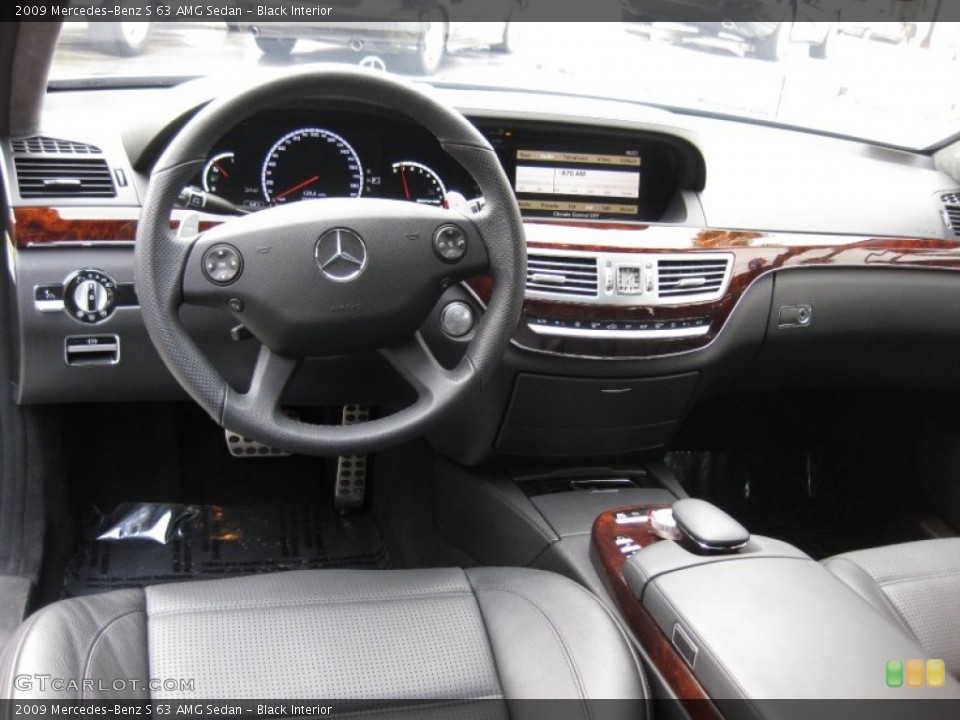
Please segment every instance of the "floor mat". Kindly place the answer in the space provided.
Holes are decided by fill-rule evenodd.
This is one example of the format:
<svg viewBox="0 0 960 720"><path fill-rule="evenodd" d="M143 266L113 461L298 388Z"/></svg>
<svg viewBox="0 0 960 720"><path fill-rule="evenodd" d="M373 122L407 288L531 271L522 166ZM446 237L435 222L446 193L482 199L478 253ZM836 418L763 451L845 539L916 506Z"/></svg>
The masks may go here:
<svg viewBox="0 0 960 720"><path fill-rule="evenodd" d="M842 458L826 453L762 451L745 452L703 451L668 453L666 461L691 496L708 500L729 513L754 534L770 536L793 544L817 560L854 550L928 538L921 528L921 520L933 512L923 495L905 490L906 469L895 465L892 460L875 462L865 453L857 454L845 448Z"/></svg>
<svg viewBox="0 0 960 720"><path fill-rule="evenodd" d="M67 570L62 595L69 597L169 582L239 576L287 570L342 567L357 568L383 568L389 565L386 549L374 520L366 514L340 516L330 507L314 505L239 505L235 506L141 504L120 506L110 514L92 512L84 529L83 541Z"/></svg>

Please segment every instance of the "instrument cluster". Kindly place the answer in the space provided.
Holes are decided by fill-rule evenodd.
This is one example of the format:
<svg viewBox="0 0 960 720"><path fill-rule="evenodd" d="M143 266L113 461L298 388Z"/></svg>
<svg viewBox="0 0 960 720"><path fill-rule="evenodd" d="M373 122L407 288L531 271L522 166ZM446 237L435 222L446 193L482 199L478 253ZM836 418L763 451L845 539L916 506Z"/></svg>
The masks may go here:
<svg viewBox="0 0 960 720"><path fill-rule="evenodd" d="M299 200L332 197L375 197L442 206L477 197L480 189L463 168L444 152L435 138L423 128L402 119L359 112L297 109L270 111L259 114L234 127L215 145L195 183L207 192L252 211Z"/></svg>

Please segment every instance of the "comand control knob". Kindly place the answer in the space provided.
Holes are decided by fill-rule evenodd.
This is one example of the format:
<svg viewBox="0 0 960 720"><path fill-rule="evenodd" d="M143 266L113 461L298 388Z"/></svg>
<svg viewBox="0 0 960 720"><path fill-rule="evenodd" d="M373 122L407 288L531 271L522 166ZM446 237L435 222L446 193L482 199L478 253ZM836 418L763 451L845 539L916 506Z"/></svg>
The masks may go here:
<svg viewBox="0 0 960 720"><path fill-rule="evenodd" d="M97 323L109 317L115 308L115 298L116 282L103 272L93 269L85 269L77 272L69 278L64 287L64 307L67 313L76 320L86 323Z"/></svg>

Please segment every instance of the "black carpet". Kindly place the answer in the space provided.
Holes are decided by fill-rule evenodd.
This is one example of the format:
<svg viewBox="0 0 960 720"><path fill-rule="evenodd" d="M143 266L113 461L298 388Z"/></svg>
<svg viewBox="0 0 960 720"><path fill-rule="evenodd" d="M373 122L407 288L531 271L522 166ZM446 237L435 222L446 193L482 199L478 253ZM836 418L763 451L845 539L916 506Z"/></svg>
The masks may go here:
<svg viewBox="0 0 960 720"><path fill-rule="evenodd" d="M389 565L387 553L375 521L367 514L340 516L330 506L278 504L264 505L176 505L144 504L119 506L110 516L92 511L84 529L82 543L67 568L62 594L67 597L160 583L239 576L288 570L342 567L357 568L383 568Z"/></svg>

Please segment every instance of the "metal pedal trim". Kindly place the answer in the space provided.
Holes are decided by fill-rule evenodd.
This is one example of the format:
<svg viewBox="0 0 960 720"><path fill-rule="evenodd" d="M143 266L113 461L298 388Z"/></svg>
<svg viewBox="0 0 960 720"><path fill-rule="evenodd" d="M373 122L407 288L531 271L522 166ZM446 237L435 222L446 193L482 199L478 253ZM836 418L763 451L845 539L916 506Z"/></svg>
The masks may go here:
<svg viewBox="0 0 960 720"><path fill-rule="evenodd" d="M263 444L225 428L224 433L228 450L233 457L240 459L245 459L287 457L292 454L283 450ZM299 420L299 412L284 409L283 413L293 420Z"/></svg>
<svg viewBox="0 0 960 720"><path fill-rule="evenodd" d="M336 480L334 492L334 506L341 510L352 510L362 507L365 497L368 460L366 455L351 455L347 456L339 456L337 461ZM369 419L369 407L365 405L351 404L343 407L341 425L349 425L365 422Z"/></svg>

